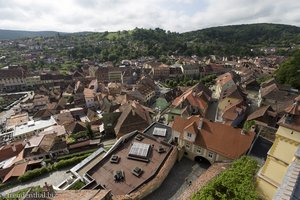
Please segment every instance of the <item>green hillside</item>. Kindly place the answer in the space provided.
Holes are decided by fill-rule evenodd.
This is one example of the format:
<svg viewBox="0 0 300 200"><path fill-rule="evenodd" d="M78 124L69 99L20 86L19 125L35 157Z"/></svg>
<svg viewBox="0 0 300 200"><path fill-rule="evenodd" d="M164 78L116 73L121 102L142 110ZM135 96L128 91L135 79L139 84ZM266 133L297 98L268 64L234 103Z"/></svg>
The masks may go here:
<svg viewBox="0 0 300 200"><path fill-rule="evenodd" d="M31 31L13 30L6 30L0 29L0 40L16 39L32 37L39 37L37 36L49 37L54 36L58 34L58 32L52 31Z"/></svg>
<svg viewBox="0 0 300 200"><path fill-rule="evenodd" d="M102 60L106 60L117 61L121 59L132 58L136 58L142 56L153 56L164 59L166 55L174 54L177 55L192 55L205 56L213 54L216 55L226 55L247 56L262 55L263 53L259 48L266 47L276 47L279 49L278 54L286 54L290 47L294 47L299 45L300 37L300 28L294 26L274 24L252 24L248 25L241 25L217 27L183 33L177 33L163 30L158 28L154 29L135 29L131 31L126 31L110 33L109 32L101 33L90 33L85 35L81 35L80 42L70 53L75 59L81 59L87 57L98 57ZM95 48L95 42L100 42Z"/></svg>

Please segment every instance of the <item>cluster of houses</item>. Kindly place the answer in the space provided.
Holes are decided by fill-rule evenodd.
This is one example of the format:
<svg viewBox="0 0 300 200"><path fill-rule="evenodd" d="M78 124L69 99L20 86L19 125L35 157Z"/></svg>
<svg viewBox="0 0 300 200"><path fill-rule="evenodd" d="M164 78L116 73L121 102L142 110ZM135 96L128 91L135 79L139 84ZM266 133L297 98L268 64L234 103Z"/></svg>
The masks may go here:
<svg viewBox="0 0 300 200"><path fill-rule="evenodd" d="M272 130L274 145L279 137L274 134L278 126L282 128L283 119L300 115L295 107L285 110L291 104L298 105L299 101L297 91L278 83L273 78L259 85L256 81L260 74L269 73L262 70L272 70L261 67L270 63L263 59L228 61L224 59L219 63L210 58L205 65L192 59L182 58L177 64L169 65L157 62L145 62L140 68L128 60L122 67L86 65L67 75L48 72L38 75L29 72L23 67L10 67L0 70L0 87L4 91L16 91L32 89L32 97L16 106L14 114L6 119L0 134L0 179L4 184L22 175L27 171L43 166L46 159L54 162L61 156L84 151L90 149L96 149L94 153L71 170L72 176L85 183L84 189L91 189L104 192L105 199L110 195L140 199L155 190L167 176L174 164L184 156L195 161L206 161L210 164L217 162L229 162L249 153L256 139L263 129ZM183 76L193 78L217 73L215 84L209 88L199 82L191 87L166 88L156 81ZM99 146L108 138L117 138L117 141L108 152ZM255 101L249 100L249 92L256 91ZM242 126L245 122L254 122L249 129ZM276 68L277 61L268 68ZM57 195L67 195L60 190ZM293 125L289 124L291 129L298 130ZM263 170L261 177L266 177Z"/></svg>

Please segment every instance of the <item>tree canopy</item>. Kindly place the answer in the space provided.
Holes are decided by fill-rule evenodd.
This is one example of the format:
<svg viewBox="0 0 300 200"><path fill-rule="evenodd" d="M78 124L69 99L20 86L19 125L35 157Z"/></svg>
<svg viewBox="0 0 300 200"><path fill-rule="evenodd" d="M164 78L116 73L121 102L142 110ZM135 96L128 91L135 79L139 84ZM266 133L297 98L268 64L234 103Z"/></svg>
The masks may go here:
<svg viewBox="0 0 300 200"><path fill-rule="evenodd" d="M249 157L244 156L232 163L231 167L222 173L206 185L197 193L193 196L192 200L239 200L243 199L252 200L258 199L258 194L256 193L255 182L254 178L258 168L257 162L253 159Z"/></svg>
<svg viewBox="0 0 300 200"><path fill-rule="evenodd" d="M276 73L276 79L281 83L287 84L295 88L300 90L300 50L298 50L285 62L280 66Z"/></svg>

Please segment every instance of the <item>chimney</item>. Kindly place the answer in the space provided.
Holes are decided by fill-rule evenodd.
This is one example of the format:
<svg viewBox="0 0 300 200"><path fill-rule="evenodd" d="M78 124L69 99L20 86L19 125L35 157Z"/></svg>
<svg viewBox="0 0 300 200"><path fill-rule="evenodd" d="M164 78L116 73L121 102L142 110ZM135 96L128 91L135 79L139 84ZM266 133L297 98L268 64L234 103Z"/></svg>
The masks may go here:
<svg viewBox="0 0 300 200"><path fill-rule="evenodd" d="M203 126L203 118L200 118L199 125L198 126L198 130L201 130Z"/></svg>
<svg viewBox="0 0 300 200"><path fill-rule="evenodd" d="M13 152L16 152L16 147L14 143L13 142L12 147Z"/></svg>
<svg viewBox="0 0 300 200"><path fill-rule="evenodd" d="M241 135L245 135L246 134L246 130L242 129L241 130Z"/></svg>

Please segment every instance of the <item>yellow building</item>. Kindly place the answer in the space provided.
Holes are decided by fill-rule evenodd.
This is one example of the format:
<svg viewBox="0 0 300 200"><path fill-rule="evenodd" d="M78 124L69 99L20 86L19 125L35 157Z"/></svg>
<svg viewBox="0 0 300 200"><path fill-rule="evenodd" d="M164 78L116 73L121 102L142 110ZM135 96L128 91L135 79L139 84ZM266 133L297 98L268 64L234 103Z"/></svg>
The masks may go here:
<svg viewBox="0 0 300 200"><path fill-rule="evenodd" d="M279 127L276 133L276 137L274 142L271 148L268 153L268 156L265 163L258 173L257 177L258 191L264 199L272 199L274 196L278 188L281 184L289 166L293 162L295 152L300 144L300 96L295 99L294 104L290 106L286 109L286 113L278 123Z"/></svg>

